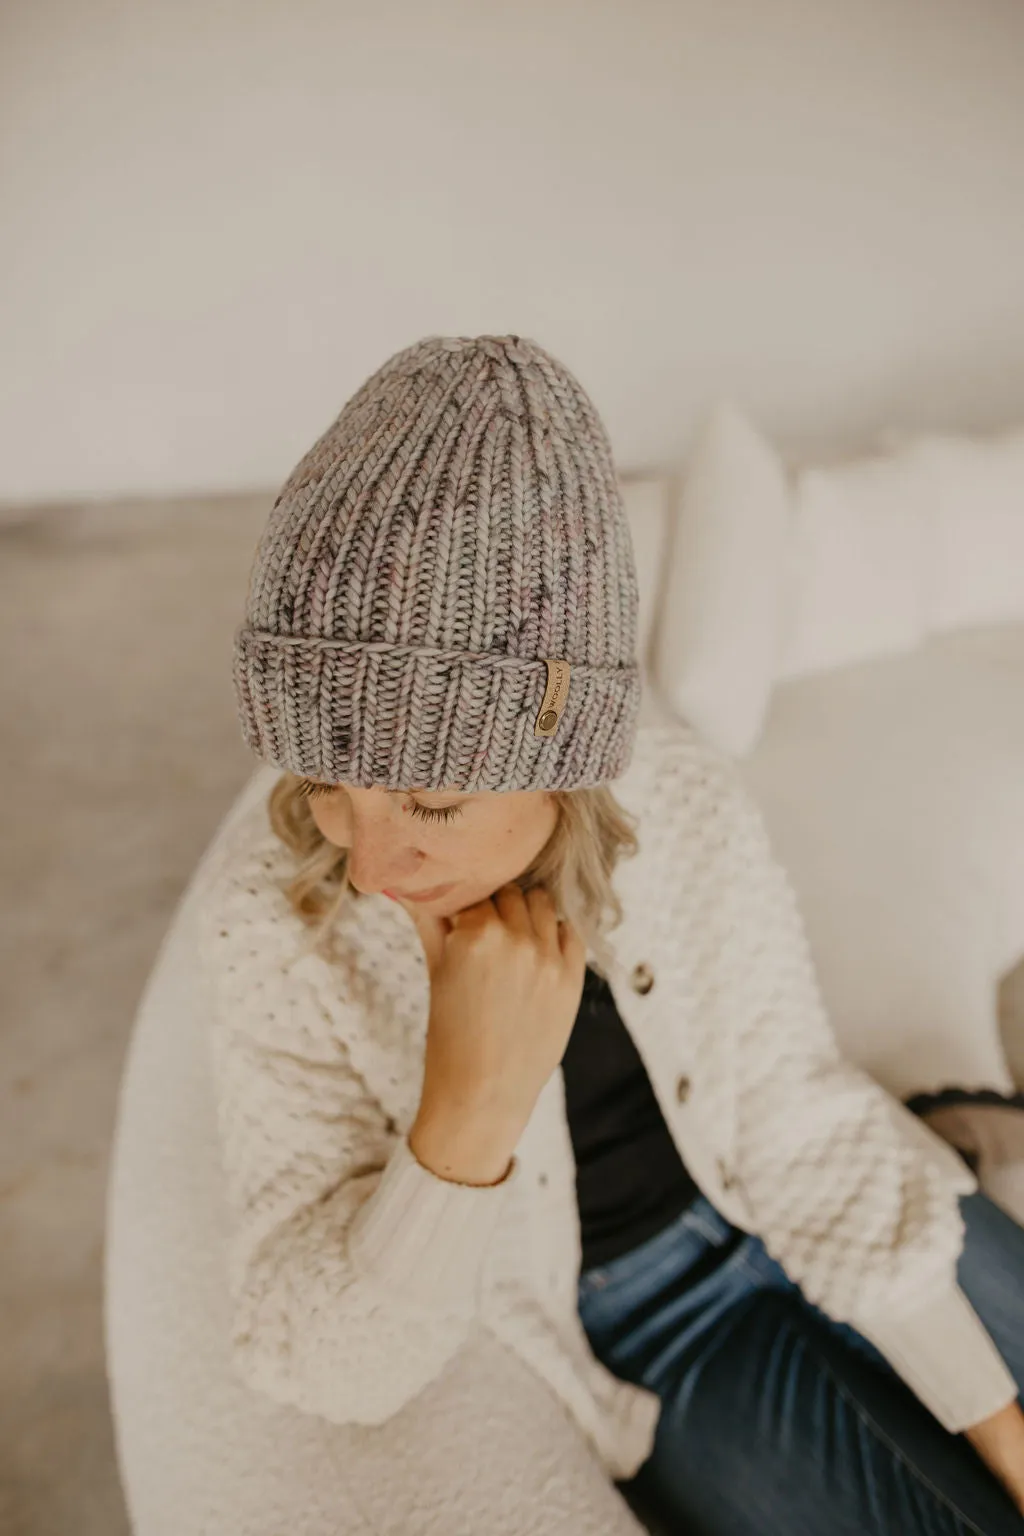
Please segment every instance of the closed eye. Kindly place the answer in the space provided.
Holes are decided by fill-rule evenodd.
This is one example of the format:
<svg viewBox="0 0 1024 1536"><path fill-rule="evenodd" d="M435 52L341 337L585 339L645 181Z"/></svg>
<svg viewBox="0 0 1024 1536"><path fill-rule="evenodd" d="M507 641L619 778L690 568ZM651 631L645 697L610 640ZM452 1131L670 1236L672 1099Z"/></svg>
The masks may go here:
<svg viewBox="0 0 1024 1536"><path fill-rule="evenodd" d="M414 801L409 806L412 816L428 820L448 822L462 814L462 806L452 806L436 808L426 807Z"/></svg>
<svg viewBox="0 0 1024 1536"><path fill-rule="evenodd" d="M407 806L412 815L426 821L448 823L462 814L463 808L457 805L442 807L427 807L415 801L410 801ZM308 799L315 799L334 793L339 786L327 784L304 778L297 785L297 794Z"/></svg>
<svg viewBox="0 0 1024 1536"><path fill-rule="evenodd" d="M337 786L323 784L307 779L301 779L296 790L297 794L308 799L313 799L333 793Z"/></svg>

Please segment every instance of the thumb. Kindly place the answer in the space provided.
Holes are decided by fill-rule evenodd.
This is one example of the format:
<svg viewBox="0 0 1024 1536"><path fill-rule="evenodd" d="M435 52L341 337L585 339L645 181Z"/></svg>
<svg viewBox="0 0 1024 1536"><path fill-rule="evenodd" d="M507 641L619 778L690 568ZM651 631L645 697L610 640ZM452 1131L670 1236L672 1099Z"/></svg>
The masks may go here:
<svg viewBox="0 0 1024 1536"><path fill-rule="evenodd" d="M418 921L430 970L434 969L444 951L446 938L455 924L447 917L441 917L425 914Z"/></svg>

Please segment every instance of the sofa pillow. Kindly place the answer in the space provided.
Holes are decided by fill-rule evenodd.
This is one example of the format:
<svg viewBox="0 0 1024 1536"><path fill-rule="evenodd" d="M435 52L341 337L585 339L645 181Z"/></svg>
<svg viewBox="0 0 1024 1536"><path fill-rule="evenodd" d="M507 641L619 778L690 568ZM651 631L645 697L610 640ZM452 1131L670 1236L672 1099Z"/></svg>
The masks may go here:
<svg viewBox="0 0 1024 1536"><path fill-rule="evenodd" d="M654 615L660 596L660 587L665 565L671 480L668 476L624 476L620 481L620 489L630 532L639 590L637 649L644 672L648 666Z"/></svg>
<svg viewBox="0 0 1024 1536"><path fill-rule="evenodd" d="M655 680L669 706L722 749L737 757L748 751L759 734L771 694L778 661L784 580L790 529L789 477L779 455L736 408L726 401L713 407L698 431L686 465L671 536L666 577L654 635L652 665Z"/></svg>
<svg viewBox="0 0 1024 1536"><path fill-rule="evenodd" d="M1024 964L1024 869L1013 831L1024 824L1024 710L1024 624L964 629L931 638L916 651L784 683L776 689L766 729L741 768L764 813L775 848L797 889L828 1011L844 1052L900 1098L958 1088L1014 1091L999 1005L1000 981Z"/></svg>
<svg viewBox="0 0 1024 1536"><path fill-rule="evenodd" d="M919 439L910 450L929 491L931 537L925 594L927 622L934 631L960 626L1024 619L1024 431L989 437L930 436Z"/></svg>
<svg viewBox="0 0 1024 1536"><path fill-rule="evenodd" d="M780 678L801 676L871 658L914 649L927 635L925 584L929 532L928 509L932 488L912 449L833 465L801 468L795 476L790 581L779 670Z"/></svg>

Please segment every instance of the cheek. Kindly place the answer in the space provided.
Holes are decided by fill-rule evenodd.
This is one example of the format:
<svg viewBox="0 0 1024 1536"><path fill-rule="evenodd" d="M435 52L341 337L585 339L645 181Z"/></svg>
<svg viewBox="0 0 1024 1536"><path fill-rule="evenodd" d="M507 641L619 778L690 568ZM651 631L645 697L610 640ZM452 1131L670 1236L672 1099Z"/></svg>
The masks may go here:
<svg viewBox="0 0 1024 1536"><path fill-rule="evenodd" d="M557 811L553 803L539 805L528 817L514 819L505 824L502 833L502 845L510 851L517 851L530 860L535 857L548 840L556 825Z"/></svg>
<svg viewBox="0 0 1024 1536"><path fill-rule="evenodd" d="M534 840L540 839L541 843L546 842L554 830L558 820L558 808L554 801L549 798L537 804L532 824L532 835Z"/></svg>

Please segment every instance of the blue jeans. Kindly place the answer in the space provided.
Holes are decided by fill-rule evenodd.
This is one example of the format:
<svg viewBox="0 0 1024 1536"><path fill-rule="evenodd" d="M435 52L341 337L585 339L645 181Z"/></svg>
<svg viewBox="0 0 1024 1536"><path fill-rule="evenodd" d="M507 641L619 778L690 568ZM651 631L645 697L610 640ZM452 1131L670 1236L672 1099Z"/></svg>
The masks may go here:
<svg viewBox="0 0 1024 1536"><path fill-rule="evenodd" d="M594 1353L615 1375L657 1392L663 1404L653 1450L636 1477L619 1486L635 1509L663 1536L971 1536L1024 1536L1024 1519L964 1438L947 1433L869 1343L849 1327L833 1323L805 1299L758 1240L733 1228L702 1198L658 1234L634 1250L579 1277L579 1312ZM1018 1382L1024 1382L1024 1229L981 1194L962 1200L967 1232L958 1278Z"/></svg>

